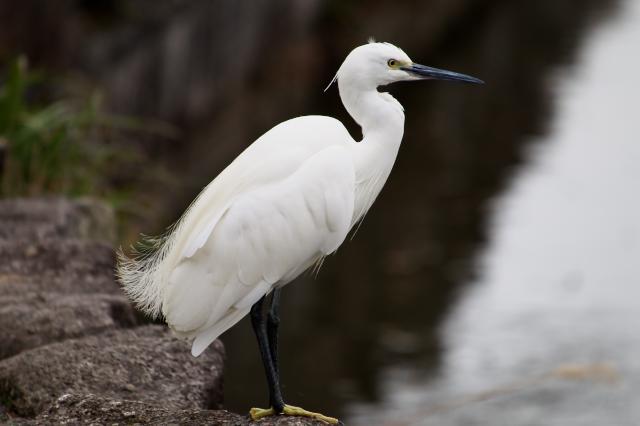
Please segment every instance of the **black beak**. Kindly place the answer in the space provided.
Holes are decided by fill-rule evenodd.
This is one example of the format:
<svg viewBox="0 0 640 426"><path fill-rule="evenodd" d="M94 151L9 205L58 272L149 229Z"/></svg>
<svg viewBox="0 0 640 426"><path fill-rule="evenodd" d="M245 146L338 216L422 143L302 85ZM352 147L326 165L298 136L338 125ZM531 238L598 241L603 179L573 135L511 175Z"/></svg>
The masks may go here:
<svg viewBox="0 0 640 426"><path fill-rule="evenodd" d="M450 71L435 68L413 63L413 64L399 68L421 79L433 79L442 80L459 81L477 84L484 84L484 81L474 77L467 75Z"/></svg>

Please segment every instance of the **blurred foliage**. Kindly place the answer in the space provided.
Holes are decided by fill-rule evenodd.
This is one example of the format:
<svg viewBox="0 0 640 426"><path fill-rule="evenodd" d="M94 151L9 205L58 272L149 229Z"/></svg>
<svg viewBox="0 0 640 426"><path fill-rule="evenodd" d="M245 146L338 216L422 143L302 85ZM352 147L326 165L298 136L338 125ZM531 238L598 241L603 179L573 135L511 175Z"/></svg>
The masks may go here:
<svg viewBox="0 0 640 426"><path fill-rule="evenodd" d="M99 110L99 96L93 96L87 101L79 105L70 100L62 100L43 105L32 106L28 100L28 92L42 80L42 76L37 73L29 72L25 58L21 56L10 64L0 91L0 134L3 153L2 182L0 189L3 196L34 195L53 193L72 195L79 195L93 192L100 183L100 170L108 162L109 152L91 141L98 122Z"/></svg>
<svg viewBox="0 0 640 426"><path fill-rule="evenodd" d="M0 81L0 196L30 196L56 194L71 196L90 195L99 196L108 200L117 208L125 208L140 166L146 162L145 156L136 144L126 143L127 137L143 134L172 139L176 137L176 130L167 124L106 113L101 110L101 97L98 91L85 96L63 95L61 99L51 100L42 95L46 80L41 73L29 70L26 59L21 56L11 62L6 68ZM123 184L119 178L124 174L133 178ZM152 170L151 174L161 176L162 172Z"/></svg>

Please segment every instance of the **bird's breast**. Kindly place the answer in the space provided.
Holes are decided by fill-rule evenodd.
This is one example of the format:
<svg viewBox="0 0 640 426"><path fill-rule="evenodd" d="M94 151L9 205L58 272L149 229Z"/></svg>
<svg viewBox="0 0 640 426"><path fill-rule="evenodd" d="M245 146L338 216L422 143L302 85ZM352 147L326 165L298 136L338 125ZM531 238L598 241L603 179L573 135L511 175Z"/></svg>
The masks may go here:
<svg viewBox="0 0 640 426"><path fill-rule="evenodd" d="M354 217L353 216L352 226L364 217L371 207L384 186L389 175L391 169L380 171L380 172L363 179L356 183L355 194Z"/></svg>
<svg viewBox="0 0 640 426"><path fill-rule="evenodd" d="M352 226L364 217L373 204L386 182L394 165L400 143L401 135L393 141L389 138L366 137L362 142L358 143L353 151L356 173L354 214Z"/></svg>

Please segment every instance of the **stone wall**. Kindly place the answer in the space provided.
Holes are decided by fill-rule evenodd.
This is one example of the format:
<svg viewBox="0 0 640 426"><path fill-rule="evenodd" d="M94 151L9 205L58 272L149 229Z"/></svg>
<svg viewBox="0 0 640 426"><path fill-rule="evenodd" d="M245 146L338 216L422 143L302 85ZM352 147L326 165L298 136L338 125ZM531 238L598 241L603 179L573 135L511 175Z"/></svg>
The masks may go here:
<svg viewBox="0 0 640 426"><path fill-rule="evenodd" d="M223 399L222 381L224 349L218 340L199 358L191 357L189 344L174 338L164 326L149 323L134 310L122 293L114 277L114 251L109 240L113 235L113 216L105 205L91 200L75 201L53 198L32 200L22 199L0 201L0 422L10 424L50 424L86 422L132 423L231 424L250 423L244 417L221 410ZM310 424L305 419L267 419L267 424Z"/></svg>

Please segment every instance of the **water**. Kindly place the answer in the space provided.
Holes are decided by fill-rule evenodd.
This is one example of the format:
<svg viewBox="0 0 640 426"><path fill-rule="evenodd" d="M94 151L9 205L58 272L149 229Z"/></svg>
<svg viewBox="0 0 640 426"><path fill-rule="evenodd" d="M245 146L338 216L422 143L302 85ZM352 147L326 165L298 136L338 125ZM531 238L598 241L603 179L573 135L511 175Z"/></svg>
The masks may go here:
<svg viewBox="0 0 640 426"><path fill-rule="evenodd" d="M629 0L611 20L591 31L574 65L553 77L555 109L548 134L532 141L532 149L525 164L515 173L503 194L492 203L490 237L477 256L478 275L460 296L439 331L443 347L440 366L426 378L419 366L408 362L387 367L381 377L381 387L387 390L381 402L352 404L347 411L350 424L491 425L640 425L640 175L640 122L637 108L640 55L631 52L640 44L640 2Z"/></svg>
<svg viewBox="0 0 640 426"><path fill-rule="evenodd" d="M548 425L632 424L637 417L638 367L637 311L638 207L636 200L639 128L634 115L637 87L638 5L604 0L542 0L538 2L498 2L465 6L439 38L421 40L426 33L390 33L389 40L396 41L421 62L475 75L489 82L484 88L433 82L399 85L389 88L407 109L405 138L393 173L358 234L326 262L317 279L305 276L283 290L280 369L287 402L339 417L354 425ZM359 132L338 102L335 88L323 94L323 83L297 95L305 104L282 102L282 78L274 77L263 86L271 88L244 100L246 111L274 112L252 124L229 120L223 128L244 144L280 120L295 114L324 114L339 117L357 138ZM222 336L228 352L225 375L226 408L245 413L252 406L266 406L267 390L255 340L246 319ZM203 130L201 150L195 169L206 170L207 181L242 148L215 131ZM322 75L330 79L343 53L372 33L368 32L342 41ZM327 19L327 34L339 29L340 24ZM319 40L313 56L322 57Z"/></svg>

